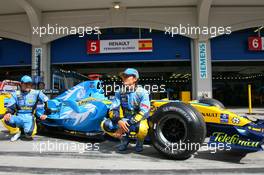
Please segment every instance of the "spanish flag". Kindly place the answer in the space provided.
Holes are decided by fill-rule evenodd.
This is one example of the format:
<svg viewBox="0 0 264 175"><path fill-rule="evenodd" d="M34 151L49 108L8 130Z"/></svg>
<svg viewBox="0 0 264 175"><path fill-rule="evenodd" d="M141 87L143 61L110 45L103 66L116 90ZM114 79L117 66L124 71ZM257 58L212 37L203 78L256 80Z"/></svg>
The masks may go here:
<svg viewBox="0 0 264 175"><path fill-rule="evenodd" d="M138 41L138 47L140 51L152 51L153 47L152 39L141 39L139 40Z"/></svg>

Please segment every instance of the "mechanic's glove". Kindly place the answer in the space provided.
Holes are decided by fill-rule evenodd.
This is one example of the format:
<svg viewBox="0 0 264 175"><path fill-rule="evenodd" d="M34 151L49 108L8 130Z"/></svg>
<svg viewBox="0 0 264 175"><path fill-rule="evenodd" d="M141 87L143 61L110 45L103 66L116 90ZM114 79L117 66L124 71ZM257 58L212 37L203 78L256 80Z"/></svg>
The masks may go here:
<svg viewBox="0 0 264 175"><path fill-rule="evenodd" d="M144 116L145 115L141 112L138 113L138 114L131 118L128 122L128 123L130 126L135 124L141 121Z"/></svg>

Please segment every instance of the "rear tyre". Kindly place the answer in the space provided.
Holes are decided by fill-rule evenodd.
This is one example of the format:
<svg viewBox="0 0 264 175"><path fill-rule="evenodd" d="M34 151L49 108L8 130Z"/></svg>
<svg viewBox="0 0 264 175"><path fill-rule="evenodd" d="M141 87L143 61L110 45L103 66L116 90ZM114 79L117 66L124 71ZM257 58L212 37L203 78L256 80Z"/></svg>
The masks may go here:
<svg viewBox="0 0 264 175"><path fill-rule="evenodd" d="M214 106L219 107L223 109L226 107L223 105L224 104L219 101L215 99L209 98L203 98L199 100L199 103L202 103L207 104L211 106Z"/></svg>

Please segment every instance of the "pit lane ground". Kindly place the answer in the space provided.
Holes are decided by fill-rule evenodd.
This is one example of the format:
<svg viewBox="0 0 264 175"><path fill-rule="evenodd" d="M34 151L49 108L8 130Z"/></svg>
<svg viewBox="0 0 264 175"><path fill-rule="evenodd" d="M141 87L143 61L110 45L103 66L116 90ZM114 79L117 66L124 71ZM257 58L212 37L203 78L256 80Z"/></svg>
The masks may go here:
<svg viewBox="0 0 264 175"><path fill-rule="evenodd" d="M247 154L239 153L233 153L226 151L220 151L213 154L214 150L201 150L190 159L183 161L168 160L161 155L153 148L149 145L144 146L145 150L141 153L135 153L132 146L126 154L121 154L115 151L118 142L114 141L99 141L75 138L58 135L37 135L33 141L20 140L14 143L9 141L10 137L1 124L0 131L0 174L77 174L264 174L264 152L259 152ZM250 117L264 118L264 108L254 109L255 114ZM230 109L242 115L248 111L244 108Z"/></svg>

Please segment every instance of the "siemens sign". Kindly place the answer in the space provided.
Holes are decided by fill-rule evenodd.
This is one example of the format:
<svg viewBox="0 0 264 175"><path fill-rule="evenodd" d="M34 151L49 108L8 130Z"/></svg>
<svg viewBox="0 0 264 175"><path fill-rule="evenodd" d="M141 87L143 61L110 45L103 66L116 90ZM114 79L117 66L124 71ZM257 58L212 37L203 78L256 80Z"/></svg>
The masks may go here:
<svg viewBox="0 0 264 175"><path fill-rule="evenodd" d="M207 62L206 47L206 43L204 42L200 42L199 45L199 70L200 78L202 79L206 79L207 77Z"/></svg>

